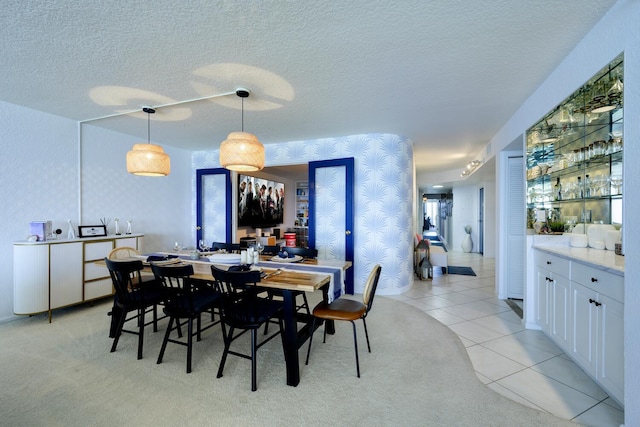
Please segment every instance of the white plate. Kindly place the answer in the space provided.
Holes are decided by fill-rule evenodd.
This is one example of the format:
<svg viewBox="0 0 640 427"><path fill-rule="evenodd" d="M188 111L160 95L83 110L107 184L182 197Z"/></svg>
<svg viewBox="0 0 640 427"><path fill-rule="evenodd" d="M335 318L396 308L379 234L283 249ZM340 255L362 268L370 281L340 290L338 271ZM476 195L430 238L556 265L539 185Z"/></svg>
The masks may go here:
<svg viewBox="0 0 640 427"><path fill-rule="evenodd" d="M278 262L292 263L302 261L303 259L304 258L298 255L294 255L294 257L290 258L281 258L281 257L277 255L273 257L272 256L271 261Z"/></svg>
<svg viewBox="0 0 640 427"><path fill-rule="evenodd" d="M212 263L235 264L240 264L241 258L241 254L225 253L221 253L219 254L214 254L207 257Z"/></svg>

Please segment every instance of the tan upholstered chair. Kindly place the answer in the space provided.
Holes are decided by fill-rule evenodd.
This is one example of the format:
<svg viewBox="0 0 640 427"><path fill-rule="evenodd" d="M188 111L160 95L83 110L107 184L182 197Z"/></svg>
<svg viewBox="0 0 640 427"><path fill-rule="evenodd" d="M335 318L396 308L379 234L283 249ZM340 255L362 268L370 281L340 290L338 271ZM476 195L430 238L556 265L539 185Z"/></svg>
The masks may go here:
<svg viewBox="0 0 640 427"><path fill-rule="evenodd" d="M373 268L367 280L363 293L363 301L361 302L345 298L338 298L329 304L323 301L316 306L313 311L314 318L311 330L311 335L309 339L309 345L305 364L308 364L315 325L317 319L347 321L351 322L353 328L354 342L357 372L357 377L360 377L356 327L355 320L362 319L364 327L369 353L371 351L365 318L371 309L381 271L381 266L377 263ZM326 326L325 324L324 335L324 341L326 341Z"/></svg>

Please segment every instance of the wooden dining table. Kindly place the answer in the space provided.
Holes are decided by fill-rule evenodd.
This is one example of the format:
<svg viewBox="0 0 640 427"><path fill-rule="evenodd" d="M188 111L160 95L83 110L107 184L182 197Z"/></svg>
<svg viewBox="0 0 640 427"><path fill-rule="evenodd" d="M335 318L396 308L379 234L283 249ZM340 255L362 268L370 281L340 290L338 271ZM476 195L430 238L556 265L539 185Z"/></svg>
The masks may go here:
<svg viewBox="0 0 640 427"><path fill-rule="evenodd" d="M309 338L311 334L312 316L297 311L296 296L299 292L312 292L321 291L326 302L329 298L329 287L332 278L331 274L324 272L298 271L293 263L285 268L269 267L269 257L262 256L259 267L266 275L258 284L263 289L278 289L283 297L283 322L282 341L285 358L286 372L286 384L292 386L297 386L300 381L300 364L298 350ZM190 278L210 282L214 280L211 272L211 264L221 268L228 268L230 265L214 264L206 260L194 260L181 257L181 261L193 265L194 273ZM341 261L303 260L299 264L306 265L330 266L344 270L351 267L351 261ZM333 322L326 322L327 333L332 334L334 330ZM103 260L96 263L106 266ZM322 324L322 322L316 322L316 328Z"/></svg>

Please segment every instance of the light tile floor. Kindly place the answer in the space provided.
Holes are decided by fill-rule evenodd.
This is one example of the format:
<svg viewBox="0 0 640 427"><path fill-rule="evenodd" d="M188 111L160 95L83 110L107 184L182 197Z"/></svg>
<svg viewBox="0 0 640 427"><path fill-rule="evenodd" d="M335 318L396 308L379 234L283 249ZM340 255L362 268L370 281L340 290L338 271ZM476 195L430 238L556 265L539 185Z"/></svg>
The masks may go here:
<svg viewBox="0 0 640 427"><path fill-rule="evenodd" d="M520 318L506 302L497 298L495 278L495 259L486 258L479 254L450 251L447 256L449 265L472 267L477 276L451 275L441 274L439 268L435 268L433 280L415 280L412 289L403 294L389 297L417 307L446 325L459 336L465 346L480 380L497 392L525 405L589 426L618 426L624 423L624 411L562 351L540 331L525 329Z"/></svg>

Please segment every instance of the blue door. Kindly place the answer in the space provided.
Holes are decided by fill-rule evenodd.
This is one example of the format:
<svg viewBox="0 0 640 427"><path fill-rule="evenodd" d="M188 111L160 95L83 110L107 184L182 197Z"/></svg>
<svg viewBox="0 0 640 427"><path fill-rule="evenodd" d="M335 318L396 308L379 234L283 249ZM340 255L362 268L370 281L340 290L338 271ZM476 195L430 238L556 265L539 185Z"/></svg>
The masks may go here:
<svg viewBox="0 0 640 427"><path fill-rule="evenodd" d="M353 204L354 164L354 158L309 162L309 246L318 250L318 259L332 259L354 261ZM349 294L354 294L354 267L347 270L345 280L345 291Z"/></svg>
<svg viewBox="0 0 640 427"><path fill-rule="evenodd" d="M215 242L232 242L232 227L233 223L232 210L232 191L230 171L223 168L197 169L196 174L196 212L197 236L195 246L198 247L198 242L201 238L208 246Z"/></svg>

